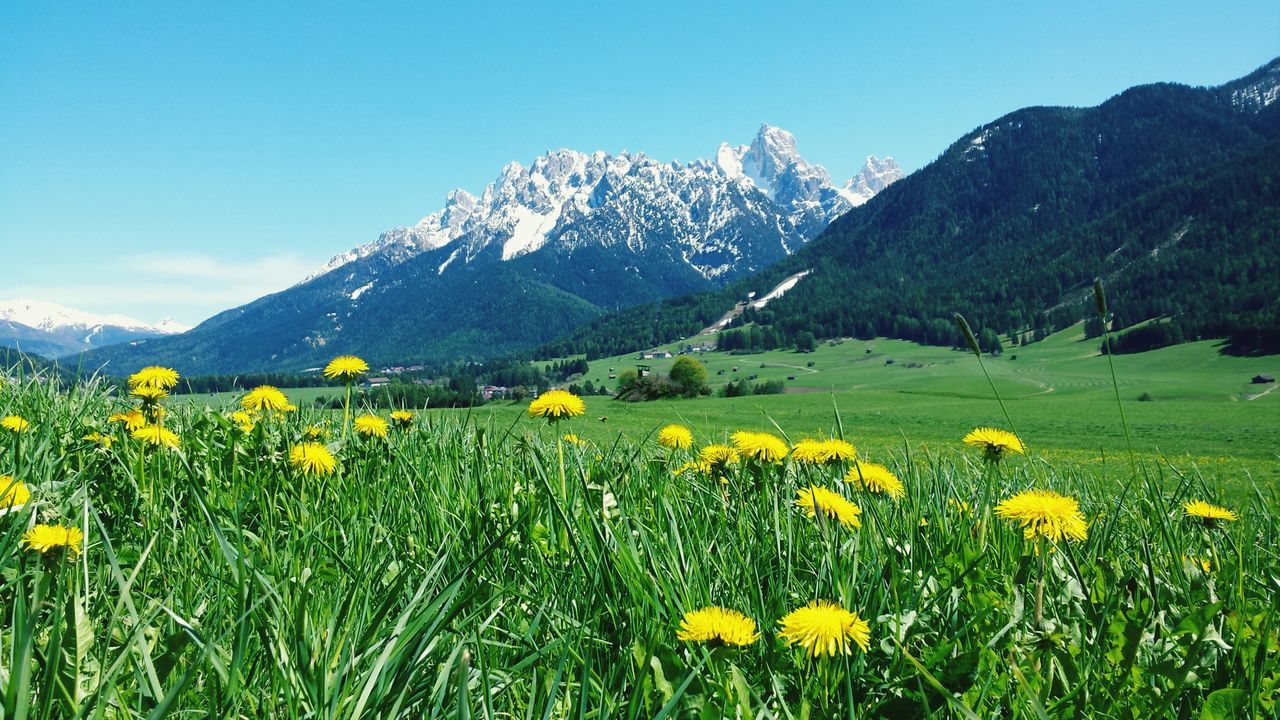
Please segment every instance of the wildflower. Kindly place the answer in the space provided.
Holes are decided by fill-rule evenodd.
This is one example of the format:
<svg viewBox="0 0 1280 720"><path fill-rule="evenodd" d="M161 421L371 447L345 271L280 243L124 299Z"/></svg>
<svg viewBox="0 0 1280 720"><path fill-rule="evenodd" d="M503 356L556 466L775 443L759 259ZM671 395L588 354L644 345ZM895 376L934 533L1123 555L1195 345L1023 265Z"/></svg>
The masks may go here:
<svg viewBox="0 0 1280 720"><path fill-rule="evenodd" d="M252 412L285 412L290 404L288 399L282 391L272 385L261 385L251 390L241 398L241 405L244 410Z"/></svg>
<svg viewBox="0 0 1280 720"><path fill-rule="evenodd" d="M99 446L104 449L110 449L113 443L113 437L95 431L83 436L82 440Z"/></svg>
<svg viewBox="0 0 1280 720"><path fill-rule="evenodd" d="M178 435L163 427L155 425L148 425L132 431L132 437L147 444L157 447L177 448L180 443Z"/></svg>
<svg viewBox="0 0 1280 720"><path fill-rule="evenodd" d="M801 645L810 657L834 656L839 653L850 655L855 644L865 653L869 650L870 631L868 623L852 612L831 601L819 600L791 612L780 621L781 630L778 635L789 645Z"/></svg>
<svg viewBox="0 0 1280 720"><path fill-rule="evenodd" d="M1200 520L1206 527L1216 527L1220 521L1238 521L1238 515L1234 512L1222 507L1213 505L1201 500L1186 502L1183 506L1185 517Z"/></svg>
<svg viewBox="0 0 1280 720"><path fill-rule="evenodd" d="M693 441L693 437L691 431L683 425L675 424L668 424L659 431L657 438L657 442L663 446L672 449L688 449L692 447Z"/></svg>
<svg viewBox="0 0 1280 720"><path fill-rule="evenodd" d="M333 473L336 468L336 460L323 444L312 442L306 442L292 447L290 451L290 463L296 469L308 475L325 476Z"/></svg>
<svg viewBox="0 0 1280 720"><path fill-rule="evenodd" d="M349 355L334 357L323 370L324 377L331 379L341 379L349 384L361 374L367 372L369 368L368 364L361 358Z"/></svg>
<svg viewBox="0 0 1280 720"><path fill-rule="evenodd" d="M558 421L562 419L582 415L585 411L585 404L581 398L563 390L553 389L544 393L530 403L528 411L531 416L546 418L550 422Z"/></svg>
<svg viewBox="0 0 1280 720"><path fill-rule="evenodd" d="M391 419L399 429L406 430L410 428L414 421L414 414L406 410L395 410L390 415Z"/></svg>
<svg viewBox="0 0 1280 720"><path fill-rule="evenodd" d="M130 393L133 397L140 399L144 404L155 404L169 396L169 392L165 388L147 385L143 385L132 389Z"/></svg>
<svg viewBox="0 0 1280 720"><path fill-rule="evenodd" d="M959 514L963 516L972 513L971 505L966 501L960 501L954 498L948 498L947 504L949 509L953 509Z"/></svg>
<svg viewBox="0 0 1280 720"><path fill-rule="evenodd" d="M329 431L324 427L317 425L310 425L302 431L303 436L312 441L326 439L329 435Z"/></svg>
<svg viewBox="0 0 1280 720"><path fill-rule="evenodd" d="M701 460L711 465L723 468L729 465L736 464L739 460L739 453L733 448L725 445L714 444L705 446L700 450L699 455Z"/></svg>
<svg viewBox="0 0 1280 720"><path fill-rule="evenodd" d="M822 442L827 456L825 462L840 462L853 460L856 456L856 448L850 443L844 440L836 438L832 438Z"/></svg>
<svg viewBox="0 0 1280 720"><path fill-rule="evenodd" d="M585 446L588 442L573 433L567 433L562 436L562 440L567 443L578 446Z"/></svg>
<svg viewBox="0 0 1280 720"><path fill-rule="evenodd" d="M0 475L0 513L19 508L27 503L30 498L30 492L25 484L7 475Z"/></svg>
<svg viewBox="0 0 1280 720"><path fill-rule="evenodd" d="M365 414L355 418L353 422L353 426L356 433L364 437L369 437L386 438L388 433L388 423L380 417L370 414Z"/></svg>
<svg viewBox="0 0 1280 720"><path fill-rule="evenodd" d="M672 471L672 476L677 477L687 472L693 472L708 475L712 474L713 468L711 463L702 460L686 462Z"/></svg>
<svg viewBox="0 0 1280 720"><path fill-rule="evenodd" d="M30 423L22 417L15 415L9 415L0 420L0 426L7 430L16 434L26 432L30 427Z"/></svg>
<svg viewBox="0 0 1280 720"><path fill-rule="evenodd" d="M760 638L754 620L735 610L712 606L684 613L677 639L692 642L715 643L733 646L745 646L753 644Z"/></svg>
<svg viewBox="0 0 1280 720"><path fill-rule="evenodd" d="M791 453L794 460L803 464L821 465L850 460L856 456L856 450L852 444L840 439L815 440L807 439L794 444Z"/></svg>
<svg viewBox="0 0 1280 720"><path fill-rule="evenodd" d="M732 434L731 439L735 447L743 457L763 463L779 463L787 456L789 449L784 441L769 433L745 431L739 431Z"/></svg>
<svg viewBox="0 0 1280 720"><path fill-rule="evenodd" d="M793 445L791 452L792 459L802 464L824 464L826 455L824 446L821 441L809 439L805 439Z"/></svg>
<svg viewBox="0 0 1280 720"><path fill-rule="evenodd" d="M142 387L148 387L167 390L176 386L180 376L175 370L160 366L149 366L143 368L129 377L128 384L132 390Z"/></svg>
<svg viewBox="0 0 1280 720"><path fill-rule="evenodd" d="M241 410L231 413L230 419L238 428L241 432L246 433L252 432L255 426L253 415L245 411Z"/></svg>
<svg viewBox="0 0 1280 720"><path fill-rule="evenodd" d="M983 449L985 459L989 462L999 462L1007 453L1025 454L1025 445L1015 434L996 428L983 427L972 430L963 439L963 443Z"/></svg>
<svg viewBox="0 0 1280 720"><path fill-rule="evenodd" d="M844 526L850 528L861 528L861 522L859 516L862 512L858 506L837 493L820 486L810 486L798 490L795 505L805 510L808 517L815 518L820 511L824 517L838 520Z"/></svg>
<svg viewBox="0 0 1280 720"><path fill-rule="evenodd" d="M24 535L21 542L26 549L38 552L42 554L57 553L65 550L69 556L74 557L80 553L83 536L79 528L54 525L39 524L27 531Z"/></svg>
<svg viewBox="0 0 1280 720"><path fill-rule="evenodd" d="M844 477L845 482L868 492L888 494L893 500L900 500L905 494L905 489L901 481L885 466L880 464L867 462L857 462Z"/></svg>
<svg viewBox="0 0 1280 720"><path fill-rule="evenodd" d="M108 419L109 422L122 424L124 429L131 432L141 428L146 424L146 418L139 410L131 410L124 413L118 413L111 415Z"/></svg>
<svg viewBox="0 0 1280 720"><path fill-rule="evenodd" d="M1087 524L1076 500L1049 490L1033 490L1019 493L999 503L995 510L997 516L1018 522L1023 529L1024 538L1028 540L1040 536L1056 542L1066 539L1080 541L1087 538Z"/></svg>

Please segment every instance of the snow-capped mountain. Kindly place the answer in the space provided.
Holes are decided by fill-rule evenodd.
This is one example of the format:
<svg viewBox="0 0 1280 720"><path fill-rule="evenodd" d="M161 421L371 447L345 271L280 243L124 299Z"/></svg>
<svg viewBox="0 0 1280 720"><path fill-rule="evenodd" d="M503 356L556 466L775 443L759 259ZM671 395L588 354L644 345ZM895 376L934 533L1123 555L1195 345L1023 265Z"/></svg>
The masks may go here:
<svg viewBox="0 0 1280 720"><path fill-rule="evenodd" d="M116 343L140 339L155 338L184 332L190 328L167 318L158 323L151 324L125 315L88 313L49 302L20 298L12 300L0 300L0 345L19 348L36 354L59 356Z"/></svg>
<svg viewBox="0 0 1280 720"><path fill-rule="evenodd" d="M730 273L743 255L723 233L746 213L775 225L784 255L813 237L838 215L863 203L903 175L893 158L869 157L861 171L842 186L836 186L825 168L801 158L792 133L764 124L750 145L719 147L714 161L698 160L687 164L659 162L641 153L589 154L566 149L550 152L527 167L512 161L479 197L459 188L447 196L444 208L424 218L414 226L389 229L376 241L338 255L303 281L309 281L354 261L378 254L393 264L451 244L455 247L440 272L456 261L469 262L491 244L500 244L502 261L537 251L549 242L570 245L594 242L640 248L659 230L682 247L689 266L707 279ZM638 202L658 211L659 217L630 217L620 229L622 236L601 237L583 226L608 218ZM753 263L741 270L757 270L760 263Z"/></svg>
<svg viewBox="0 0 1280 720"><path fill-rule="evenodd" d="M657 299L715 288L781 260L816 236L835 218L862 203L903 175L892 159L869 158L864 169L840 186L824 168L804 160L791 133L765 124L748 145L721 145L712 159L662 162L639 152L587 153L566 149L548 152L528 165L511 161L479 195L460 189L448 194L443 207L411 226L388 229L377 240L338 255L294 287L221 314L184 335L96 356L130 363L165 360L197 373L313 366L335 352L355 352L377 359L398 360L488 356L545 342L604 312Z"/></svg>

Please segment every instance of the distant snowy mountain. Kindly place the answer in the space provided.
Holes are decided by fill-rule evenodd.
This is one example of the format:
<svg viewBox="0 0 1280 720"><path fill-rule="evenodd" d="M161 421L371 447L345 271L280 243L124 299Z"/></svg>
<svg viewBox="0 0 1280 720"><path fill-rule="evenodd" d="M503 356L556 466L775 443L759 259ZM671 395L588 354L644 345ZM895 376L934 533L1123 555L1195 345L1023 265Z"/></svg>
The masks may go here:
<svg viewBox="0 0 1280 720"><path fill-rule="evenodd" d="M459 188L448 194L444 207L411 227L397 227L383 233L378 240L340 254L306 278L305 283L354 261L377 255L393 264L452 244L455 248L441 272L456 260L469 263L491 244L500 244L502 261L540 250L547 242L613 244L587 228L593 221L608 221L611 215L627 215L621 240L633 249L650 241L660 221L670 223L674 241L685 246L687 264L707 279L734 270L736 263L722 261L724 251L738 259L745 254L722 232L749 213L775 226L785 254L808 240L839 215L863 203L903 175L893 158L868 157L862 170L842 186L835 186L826 169L801 158L792 133L764 124L749 146L720 145L715 161L697 160L688 164L658 162L641 153L584 153L563 148L536 159L529 168L512 161L479 197ZM659 211L658 217L627 216L635 201Z"/></svg>
<svg viewBox="0 0 1280 720"><path fill-rule="evenodd" d="M40 355L56 357L116 343L161 337L185 332L188 328L167 318L159 323L151 324L128 316L112 314L104 315L89 313L48 302L20 298L0 302L0 345L14 347Z"/></svg>
<svg viewBox="0 0 1280 720"><path fill-rule="evenodd" d="M185 364L192 373L311 366L337 349L390 359L434 359L495 354L547 341L598 314L647 301L714 288L778 262L809 241L837 217L863 203L903 175L891 158L871 158L856 176L837 186L825 168L804 160L791 133L765 124L747 146L721 145L713 159L663 163L638 152L586 153L565 149L549 152L526 166L513 161L478 195L459 189L448 194L443 207L412 226L389 229L376 240L336 256L295 287L216 316L185 335L102 356L135 365L142 356Z"/></svg>

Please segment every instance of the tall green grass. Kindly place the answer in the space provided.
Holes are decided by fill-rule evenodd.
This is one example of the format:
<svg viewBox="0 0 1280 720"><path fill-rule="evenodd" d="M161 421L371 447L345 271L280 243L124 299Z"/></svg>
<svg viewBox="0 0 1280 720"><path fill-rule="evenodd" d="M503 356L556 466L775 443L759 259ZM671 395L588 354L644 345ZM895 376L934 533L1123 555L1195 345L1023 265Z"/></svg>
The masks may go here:
<svg viewBox="0 0 1280 720"><path fill-rule="evenodd" d="M33 491L32 502L0 517L0 714L3 718L242 717L390 718L395 717L570 718L639 717L1276 717L1280 671L1276 514L1260 495L1232 504L1241 520L1211 529L1182 517L1182 501L1224 501L1204 479L1148 464L1128 497L1089 470L1032 456L989 467L958 443L921 453L910 444L876 457L903 478L908 495L897 503L843 486L843 469L782 465L740 468L724 486L715 479L671 472L687 455L634 441L564 444L560 429L531 419L503 425L468 414L432 415L383 441L331 435L340 470L327 478L304 477L288 467L288 449L308 425L334 418L309 411L261 420L247 435L214 410L174 402L164 422L183 438L178 451L149 450L106 424L108 415L127 406L92 382L65 390L39 374L10 382L0 392L0 413L30 419L30 433L0 436L0 474L17 474ZM776 621L788 612L817 598L837 600L872 623L871 651L814 662L776 639ZM1077 497L1090 523L1088 539L1035 554L1017 530L991 513L998 500L1035 485ZM683 613L715 603L754 617L763 635L756 645L737 650L682 643L674 638ZM797 488L813 483L839 490L863 508L862 529L809 519L794 506ZM79 526L86 536L83 554L57 562L22 548L20 538L36 522ZM93 429L116 434L110 450L80 440ZM1035 618L1035 585L1044 567L1043 620ZM1035 427L1019 426L1029 444L1037 441ZM779 431L755 420L748 429Z"/></svg>

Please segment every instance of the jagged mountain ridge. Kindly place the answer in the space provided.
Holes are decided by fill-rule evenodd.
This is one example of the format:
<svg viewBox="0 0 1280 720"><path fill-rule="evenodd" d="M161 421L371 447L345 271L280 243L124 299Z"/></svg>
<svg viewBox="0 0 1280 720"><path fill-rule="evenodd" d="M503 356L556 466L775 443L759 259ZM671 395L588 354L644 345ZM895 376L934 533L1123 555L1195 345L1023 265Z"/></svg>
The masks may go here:
<svg viewBox="0 0 1280 720"><path fill-rule="evenodd" d="M609 356L669 342L700 331L751 291L763 292L795 272L811 271L792 291L750 318L752 342L768 348L790 344L802 332L816 337L887 336L943 345L960 341L950 314L961 311L975 327L1006 334L1074 322L1091 312L1088 302L1094 277L1103 276L1121 319L1174 318L1187 336L1228 338L1241 347L1280 335L1280 282L1275 265L1280 239L1274 171L1280 132L1280 58L1243 78L1212 88L1163 83L1133 87L1095 107L1034 107L1019 109L961 135L934 160L865 205L842 216L805 247L762 272L715 291L635 307L601 317L537 351L540 357Z"/></svg>
<svg viewBox="0 0 1280 720"><path fill-rule="evenodd" d="M157 338L182 332L189 328L167 318L159 323L151 324L128 316L115 314L103 315L85 312L48 302L20 298L0 302L0 346L10 347L45 356L58 356L81 352L88 349L141 339Z"/></svg>
<svg viewBox="0 0 1280 720"><path fill-rule="evenodd" d="M449 193L442 209L425 217L414 226L391 228L375 241L336 256L303 281L309 281L358 259L381 254L394 263L440 247L454 246L453 260L470 261L491 243L501 243L503 260L509 260L555 242L570 245L623 242L633 249L644 241L645 220L631 215L629 224L607 223L611 230L623 230L621 237L603 237L583 227L584 221L618 212L616 205L642 198L647 204L670 203L671 215L665 219L681 226L675 236L688 247L689 264L706 278L717 277L727 271L723 264L702 262L727 245L718 236L734 213L716 213L727 204L763 216L777 216L778 229L789 247L797 247L843 212L860 205L903 175L893 158L868 157L865 166L843 186L836 186L824 167L807 162L798 152L792 133L764 124L751 144L735 147L722 143L714 161L697 160L687 164L658 162L642 153L586 153L565 149L549 152L527 167L512 161L478 197L460 188ZM763 208L752 191L757 189L772 205Z"/></svg>
<svg viewBox="0 0 1280 720"><path fill-rule="evenodd" d="M168 362L195 373L310 368L336 352L358 352L377 360L442 359L510 351L550 340L600 313L646 301L713 288L769 266L805 244L837 216L862 203L903 174L891 158L869 158L864 169L842 186L837 186L825 169L800 157L792 134L765 124L750 145L720 147L714 160L660 162L640 153L552 151L527 166L513 162L478 196L461 189L449 193L444 207L413 226L389 229L375 241L337 256L297 286L218 315L183 336L95 353L88 360L123 365L117 372L152 362Z"/></svg>

